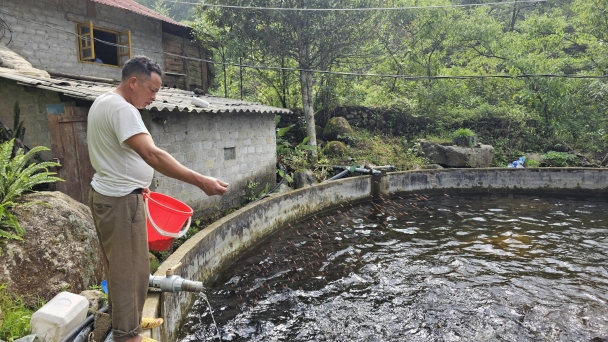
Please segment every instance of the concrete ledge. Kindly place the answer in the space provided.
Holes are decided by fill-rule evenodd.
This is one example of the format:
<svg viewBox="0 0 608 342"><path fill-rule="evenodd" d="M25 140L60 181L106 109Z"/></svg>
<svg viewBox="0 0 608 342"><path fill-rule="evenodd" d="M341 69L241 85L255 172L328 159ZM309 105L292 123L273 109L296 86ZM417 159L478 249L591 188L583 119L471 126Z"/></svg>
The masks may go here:
<svg viewBox="0 0 608 342"><path fill-rule="evenodd" d="M487 168L483 169L452 169L411 171L391 173L386 176L385 185L382 190L382 194L389 194L416 191L442 191L447 190L461 192L469 192L524 191L563 192L568 189L574 192L585 190L595 194L604 193L608 190L608 169L582 168Z"/></svg>
<svg viewBox="0 0 608 342"><path fill-rule="evenodd" d="M164 275L167 269L181 262L182 266L175 271L186 279L202 281L205 285L211 283L217 274L230 265L239 254L282 226L322 210L330 208L345 202L351 202L385 195L412 192L492 192L496 191L573 192L605 193L608 189L608 169L564 168L528 168L524 169L489 168L485 169L452 169L397 172L381 176L365 176L329 182L271 197L245 207L216 222L191 238L162 264L155 275ZM175 341L177 331L196 295L188 293L149 293L143 316L152 317L164 317L165 323L161 329L156 329L149 335L162 342Z"/></svg>

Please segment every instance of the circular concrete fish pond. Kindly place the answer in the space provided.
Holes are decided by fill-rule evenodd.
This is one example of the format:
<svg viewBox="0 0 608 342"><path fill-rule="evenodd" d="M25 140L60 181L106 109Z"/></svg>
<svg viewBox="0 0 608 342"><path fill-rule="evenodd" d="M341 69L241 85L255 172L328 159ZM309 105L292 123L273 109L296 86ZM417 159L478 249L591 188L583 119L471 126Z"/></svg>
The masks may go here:
<svg viewBox="0 0 608 342"><path fill-rule="evenodd" d="M223 339L235 341L318 341L458 340L517 341L560 340L581 341L608 334L608 273L606 269L608 242L608 203L604 197L592 198L545 196L470 194L451 195L402 196L351 205L317 214L283 228L246 252L212 284L207 293ZM180 341L217 341L215 328L206 301L197 300L181 330Z"/></svg>
<svg viewBox="0 0 608 342"><path fill-rule="evenodd" d="M148 299L161 307L160 312L172 326L163 332L170 341L394 341L598 341L608 336L608 272L606 268L608 240L608 198L604 196L608 183L606 171L595 169L568 169L520 170L486 169L409 172L331 182L266 200L220 222L168 259L167 267L178 260L189 263L182 275L205 280L207 294L217 326L213 322L210 308L202 298L171 295ZM262 227L267 227L266 232L253 237Z"/></svg>

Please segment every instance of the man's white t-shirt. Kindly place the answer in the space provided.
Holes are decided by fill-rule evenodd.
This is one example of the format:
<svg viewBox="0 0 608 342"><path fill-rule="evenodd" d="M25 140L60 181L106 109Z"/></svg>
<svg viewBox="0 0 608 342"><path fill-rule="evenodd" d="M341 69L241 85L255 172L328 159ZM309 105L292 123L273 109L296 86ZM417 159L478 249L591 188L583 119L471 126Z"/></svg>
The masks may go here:
<svg viewBox="0 0 608 342"><path fill-rule="evenodd" d="M88 131L87 138L89 155L93 166L96 172L91 183L94 190L103 195L114 197L124 196L138 188L146 188L150 186L153 177L154 171L138 154L125 143L128 138L141 133L149 134L138 110L121 96L111 91L98 97L91 106L88 116Z"/></svg>

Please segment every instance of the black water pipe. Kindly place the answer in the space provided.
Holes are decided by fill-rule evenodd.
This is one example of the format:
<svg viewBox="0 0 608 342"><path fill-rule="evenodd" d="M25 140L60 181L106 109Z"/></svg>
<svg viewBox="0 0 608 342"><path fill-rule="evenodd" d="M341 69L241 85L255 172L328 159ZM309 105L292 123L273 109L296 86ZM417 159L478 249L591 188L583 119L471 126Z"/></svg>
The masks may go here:
<svg viewBox="0 0 608 342"><path fill-rule="evenodd" d="M360 168L356 168L352 171L355 172L365 174L379 175L383 173L380 171L375 167L372 169ZM333 166L334 169L350 170L351 167L345 166ZM394 170L394 166L383 166L380 168L384 169L392 167Z"/></svg>
<svg viewBox="0 0 608 342"><path fill-rule="evenodd" d="M82 322L63 338L60 342L71 342L86 328L90 325L94 324L94 314L91 314ZM107 304L106 306L102 307L98 312L103 313L107 312L108 308Z"/></svg>
<svg viewBox="0 0 608 342"><path fill-rule="evenodd" d="M247 204L249 204L254 203L268 196L275 191L284 183L286 176L286 171L285 167L281 164L280 163L278 164L279 168L283 171L283 177L279 183L271 190L259 198Z"/></svg>
<svg viewBox="0 0 608 342"><path fill-rule="evenodd" d="M75 342L88 342L89 338L89 336L94 329L94 324L90 324L82 329L79 333L72 341Z"/></svg>

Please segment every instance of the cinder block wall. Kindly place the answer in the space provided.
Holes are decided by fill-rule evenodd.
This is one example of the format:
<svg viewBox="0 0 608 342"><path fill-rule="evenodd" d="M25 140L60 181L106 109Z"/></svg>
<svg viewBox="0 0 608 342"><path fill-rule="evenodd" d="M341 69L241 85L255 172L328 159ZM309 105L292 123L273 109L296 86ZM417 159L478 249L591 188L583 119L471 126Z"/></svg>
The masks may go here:
<svg viewBox="0 0 608 342"><path fill-rule="evenodd" d="M15 52L21 55L35 67L43 70L107 78L120 79L120 67L106 66L93 63L83 63L78 61L78 52L76 23L92 21L94 26L120 32L130 30L134 55L145 55L153 59L162 65L162 54L149 51L162 51L162 32L161 21L117 8L96 3L91 4L95 9L95 16L87 17L87 0L64 0L60 1L42 0L2 0L1 10L10 14L0 13L0 17L6 22L12 32L12 39L8 47ZM3 39L3 43L7 43L8 39Z"/></svg>
<svg viewBox="0 0 608 342"><path fill-rule="evenodd" d="M189 204L195 211L205 215L221 210L240 206L251 193L248 184L254 182L258 184L254 191L256 195L268 185L269 190L276 185L276 137L274 121L274 114L236 113L232 114L211 114L152 112L144 111L142 116L157 146L168 152L184 165L202 174L218 178L230 184L228 195L208 197L196 187L165 176L157 172L150 189L169 195ZM225 160L225 148L234 148L234 159ZM163 125L153 122L152 118L166 119L167 123Z"/></svg>
<svg viewBox="0 0 608 342"><path fill-rule="evenodd" d="M19 101L20 113L20 120L24 121L23 125L26 129L24 140L25 145L29 147L44 146L51 148L48 119L46 113L46 104L52 104L61 103L58 93L19 85L14 81L2 78L0 78L0 122L12 130L14 122L13 115L13 108L15 101ZM51 160L51 151L41 152L41 158L44 160Z"/></svg>

